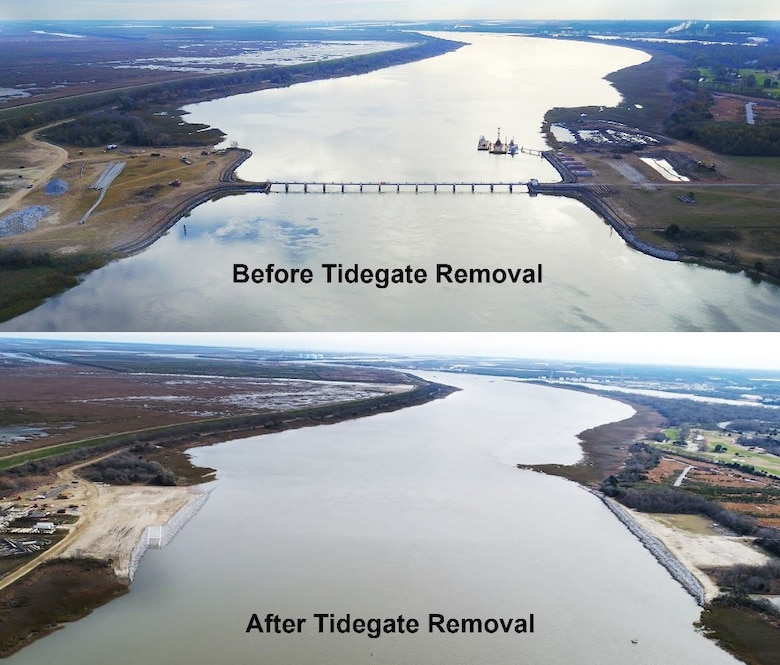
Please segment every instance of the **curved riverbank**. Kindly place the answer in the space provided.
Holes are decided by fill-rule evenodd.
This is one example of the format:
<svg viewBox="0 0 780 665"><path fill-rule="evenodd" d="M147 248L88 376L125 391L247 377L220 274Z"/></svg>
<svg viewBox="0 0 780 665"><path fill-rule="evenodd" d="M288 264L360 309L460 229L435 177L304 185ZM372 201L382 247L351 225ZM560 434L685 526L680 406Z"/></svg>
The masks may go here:
<svg viewBox="0 0 780 665"><path fill-rule="evenodd" d="M677 252L656 247L639 239L622 217L610 206L599 192L599 185L592 185L578 182L577 176L573 174L566 168L552 151L545 151L542 156L561 174L562 182L558 183L547 183L529 182L527 186L531 195L544 194L569 197L579 201L604 219L620 236L629 246L643 253L663 260L678 261L681 257Z"/></svg>
<svg viewBox="0 0 780 665"><path fill-rule="evenodd" d="M593 175L577 183L582 190L543 192L575 198L606 219L630 247L656 258L680 261L726 272L743 272L750 280L779 283L778 260L780 248L772 239L777 236L772 204L777 196L777 175L773 157L751 155L746 143L743 156L721 154L705 141L671 139L669 122L680 110L679 90L684 71L696 64L657 49L650 43L628 45L652 56L645 62L615 71L605 77L623 97L615 106L556 107L546 111L542 128L550 148L571 150ZM642 158L667 160L683 181L670 180L650 169ZM577 134L559 141L550 130L555 124ZM627 134L637 138L632 144L623 139ZM614 140L616 131L624 136Z"/></svg>
<svg viewBox="0 0 780 665"><path fill-rule="evenodd" d="M200 487L115 486L96 484L97 496L90 500L90 515L74 540L59 558L37 567L27 575L0 592L0 658L8 655L57 629L60 623L78 620L99 606L129 591L142 557L149 547L165 547L211 496ZM337 403L305 410L266 414L263 422L251 430L236 428L200 436L193 432L182 436L179 445L184 448L221 442L229 439L282 431L287 429L329 424L417 405L446 396L458 389L452 387L416 379L416 389L350 403ZM28 599L29 612L20 612L18 621L4 622L3 608L22 596ZM68 595L79 600L78 609L63 614L61 598L51 588L57 589L65 576L68 582Z"/></svg>
<svg viewBox="0 0 780 665"><path fill-rule="evenodd" d="M569 467L530 467L544 472L565 477L582 485L601 500L610 511L702 608L700 623L707 629L703 633L726 651L748 662L767 665L776 661L766 657L766 644L778 638L772 623L749 608L730 606L727 598L724 602L719 586L707 575L707 568L728 566L741 561L747 565L761 565L733 549L741 543L732 544L730 536L714 536L730 542L711 545L708 541L712 536L687 532L669 520L656 518L647 513L633 512L595 488L596 473L587 474L588 466L582 464ZM612 448L611 461L617 462L624 448L635 439L622 436L609 424L580 434L586 453L597 442L602 454ZM606 469L603 458L598 466Z"/></svg>
<svg viewBox="0 0 780 665"><path fill-rule="evenodd" d="M634 415L624 420L598 426L584 431L578 434L583 453L582 461L572 465L552 464L518 465L518 467L542 472L551 475L563 477L586 486L595 486L610 474L616 473L627 457L627 446L637 438L641 438L651 431L659 428L664 419L657 412L647 407L633 403L625 399L617 399L610 394L609 399L625 403L637 411ZM576 388L554 386L566 390L576 390Z"/></svg>
<svg viewBox="0 0 780 665"><path fill-rule="evenodd" d="M636 409L637 413L625 420L596 427L578 434L585 455L580 463L573 465L518 465L519 468L525 468L563 477L578 483L601 500L607 507L654 556L701 606L709 600L703 586L691 571L673 555L665 545L637 522L627 509L607 497L596 488L596 484L610 474L615 473L625 460L628 446L631 442L646 435L650 430L657 429L662 423L661 415L653 410L626 400L620 400Z"/></svg>
<svg viewBox="0 0 780 665"><path fill-rule="evenodd" d="M270 188L269 183L248 182L235 179L235 170L253 154L250 150L238 148L230 148L226 150L235 151L235 158L220 174L218 184L199 191L177 205L165 214L150 228L135 240L120 245L114 250L126 255L131 255L146 249L173 227L180 219L190 214L195 208L219 195L224 195L242 193L267 193Z"/></svg>

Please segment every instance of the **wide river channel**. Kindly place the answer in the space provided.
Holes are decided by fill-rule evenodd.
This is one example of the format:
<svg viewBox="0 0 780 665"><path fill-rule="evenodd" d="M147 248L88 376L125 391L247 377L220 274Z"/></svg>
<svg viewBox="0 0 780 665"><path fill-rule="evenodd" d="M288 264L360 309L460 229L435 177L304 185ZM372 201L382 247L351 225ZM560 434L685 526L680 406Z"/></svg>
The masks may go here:
<svg viewBox="0 0 780 665"><path fill-rule="evenodd" d="M485 663L513 665L597 665L622 663L648 665L734 665L736 661L694 630L699 607L598 499L571 482L516 468L515 463L573 462L581 457L576 434L595 425L630 417L631 407L597 396L485 377L427 374L431 378L463 388L460 392L426 405L338 424L238 440L192 451L196 462L218 469L209 500L166 549L146 552L130 593L29 647L6 661L11 665L62 663L132 665L143 661L197 665L266 663L270 665L443 665ZM314 613L365 618L417 618L420 632L369 637L363 634L319 633ZM430 613L449 618L534 618L534 633L452 634L427 631ZM300 633L278 635L246 631L253 613L307 619Z"/></svg>
<svg viewBox="0 0 780 665"><path fill-rule="evenodd" d="M364 193L285 193L235 195L202 205L143 253L111 264L87 276L79 286L2 326L6 330L231 330L277 331L370 330L773 330L780 329L780 288L744 276L652 258L628 247L598 216L574 200L546 196L530 197L522 187L480 190ZM540 127L544 113L551 107L617 103L620 95L602 78L609 72L645 61L647 54L623 47L502 35L457 34L470 45L440 57L352 77L319 81L231 97L189 107L192 120L222 128L230 142L252 149L253 157L238 170L243 179L345 182L517 182L558 180L557 172L537 155L493 156L475 149L480 133L493 140L498 130L526 148L546 149ZM323 263L374 269L412 266L426 270L427 282L377 288L374 284L327 283ZM436 284L437 263L459 268L542 268L542 284ZM312 284L233 284L233 265L311 268Z"/></svg>

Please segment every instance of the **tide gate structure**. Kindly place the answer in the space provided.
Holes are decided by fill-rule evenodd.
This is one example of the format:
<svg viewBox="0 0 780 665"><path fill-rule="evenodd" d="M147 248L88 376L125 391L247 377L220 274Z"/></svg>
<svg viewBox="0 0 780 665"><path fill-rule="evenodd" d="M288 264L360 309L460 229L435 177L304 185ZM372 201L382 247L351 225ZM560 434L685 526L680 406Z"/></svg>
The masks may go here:
<svg viewBox="0 0 780 665"><path fill-rule="evenodd" d="M527 183L515 182L403 182L335 182L313 181L270 181L268 191L290 193L359 193L408 192L412 191L416 193L445 191L455 193L459 191L482 192L496 192L500 191L512 193L516 190L523 192L528 192Z"/></svg>

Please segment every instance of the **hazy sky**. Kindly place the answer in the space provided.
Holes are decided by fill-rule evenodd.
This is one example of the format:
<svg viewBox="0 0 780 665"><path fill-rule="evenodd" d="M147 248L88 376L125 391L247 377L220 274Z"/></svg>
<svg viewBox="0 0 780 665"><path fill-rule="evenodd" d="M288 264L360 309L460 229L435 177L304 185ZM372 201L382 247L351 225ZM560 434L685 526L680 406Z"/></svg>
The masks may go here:
<svg viewBox="0 0 780 665"><path fill-rule="evenodd" d="M130 19L153 20L172 19L241 20L364 20L471 19L599 18L620 19L655 18L676 19L779 19L777 0L649 0L643 3L632 0L559 0L553 3L524 0L289 0L282 2L266 0L167 0L163 2L144 0L133 2L106 0L35 0L31 2L0 0L0 19Z"/></svg>
<svg viewBox="0 0 780 665"><path fill-rule="evenodd" d="M42 333L1 333L0 350L5 338L104 340L147 343L155 342L220 346L245 346L267 349L393 353L420 355L434 354L515 357L585 361L613 361L617 362L770 369L780 370L780 335L776 333L212 333L60 333L47 335Z"/></svg>

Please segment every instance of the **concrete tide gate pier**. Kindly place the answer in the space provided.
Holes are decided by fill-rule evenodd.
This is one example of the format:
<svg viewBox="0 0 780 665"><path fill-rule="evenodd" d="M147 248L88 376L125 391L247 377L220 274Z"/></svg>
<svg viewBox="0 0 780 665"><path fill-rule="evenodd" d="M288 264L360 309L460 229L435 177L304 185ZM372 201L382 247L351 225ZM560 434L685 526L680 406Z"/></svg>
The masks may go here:
<svg viewBox="0 0 780 665"><path fill-rule="evenodd" d="M313 181L270 181L268 192L299 193L355 193L412 192L418 193L446 191L454 193L460 191L473 192L504 192L513 193L516 189L522 192L528 192L526 183L516 182L388 182L382 181L376 182L335 182Z"/></svg>

